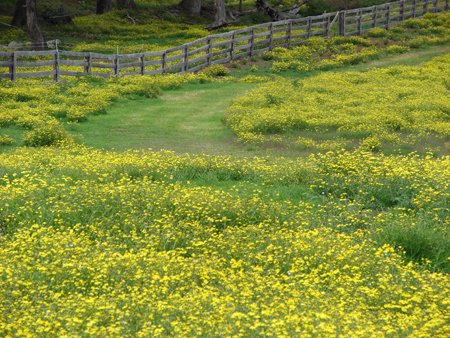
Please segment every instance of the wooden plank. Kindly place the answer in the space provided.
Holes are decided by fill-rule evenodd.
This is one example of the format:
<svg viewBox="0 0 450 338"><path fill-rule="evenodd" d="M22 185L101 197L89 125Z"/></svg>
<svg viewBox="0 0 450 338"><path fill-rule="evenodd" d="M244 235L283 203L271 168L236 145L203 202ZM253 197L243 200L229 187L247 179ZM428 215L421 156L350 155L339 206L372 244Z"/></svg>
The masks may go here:
<svg viewBox="0 0 450 338"><path fill-rule="evenodd" d="M84 76L87 75L81 72L78 72L68 71L60 70L60 75L69 76Z"/></svg>
<svg viewBox="0 0 450 338"><path fill-rule="evenodd" d="M95 53L91 53L91 57L93 58L100 59L109 60L113 60L115 59L115 55L110 55Z"/></svg>
<svg viewBox="0 0 450 338"><path fill-rule="evenodd" d="M206 37L199 39L186 44L189 48L199 44L203 43L207 41L209 37Z"/></svg>
<svg viewBox="0 0 450 338"><path fill-rule="evenodd" d="M322 34L324 34L324 31L322 30L318 30L320 31L312 31L310 36L324 35Z"/></svg>
<svg viewBox="0 0 450 338"><path fill-rule="evenodd" d="M210 46L206 45L191 51L189 51L189 56L191 56L208 50Z"/></svg>
<svg viewBox="0 0 450 338"><path fill-rule="evenodd" d="M231 51L228 49L224 49L226 50L216 51L218 52L213 52L212 55L213 57L218 55L227 54Z"/></svg>
<svg viewBox="0 0 450 338"><path fill-rule="evenodd" d="M294 35L291 36L291 39L302 38L306 38L307 34L305 33L302 34Z"/></svg>
<svg viewBox="0 0 450 338"><path fill-rule="evenodd" d="M282 37L275 37L272 39L272 43L281 41L285 41L285 36L280 36ZM279 47L279 45L274 46L277 47Z"/></svg>
<svg viewBox="0 0 450 338"><path fill-rule="evenodd" d="M131 63L121 63L119 66L120 69L125 68L135 67L139 67L143 64L140 62L133 62Z"/></svg>
<svg viewBox="0 0 450 338"><path fill-rule="evenodd" d="M16 77L34 77L47 76L51 76L55 75L55 71L53 70L51 71L38 72L26 73L18 73L17 72Z"/></svg>
<svg viewBox="0 0 450 338"><path fill-rule="evenodd" d="M111 69L115 67L115 65L111 64L103 64L97 63L93 63L92 62L91 67L98 68L106 68Z"/></svg>
<svg viewBox="0 0 450 338"><path fill-rule="evenodd" d="M136 72L132 72L130 73L124 73L120 74L120 77L133 76L141 75L140 74Z"/></svg>
<svg viewBox="0 0 450 338"><path fill-rule="evenodd" d="M156 69L158 70L146 71L145 70L144 75L152 75L159 74L163 73L163 69Z"/></svg>
<svg viewBox="0 0 450 338"><path fill-rule="evenodd" d="M166 63L177 60L182 59L184 57L183 54L179 54L181 55L171 56L173 57L167 57L166 59Z"/></svg>
<svg viewBox="0 0 450 338"><path fill-rule="evenodd" d="M201 64L201 65L194 67L188 71L190 73L198 71L207 67L207 65L205 64Z"/></svg>
<svg viewBox="0 0 450 338"><path fill-rule="evenodd" d="M199 57L198 57L188 60L188 64L190 65L200 61L205 60L208 58L208 55L203 55Z"/></svg>
<svg viewBox="0 0 450 338"><path fill-rule="evenodd" d="M266 40L261 40L255 41L254 46L254 50L256 46L262 45L266 45L270 43L270 39L264 39Z"/></svg>
<svg viewBox="0 0 450 338"><path fill-rule="evenodd" d="M265 37L266 38L269 36L270 32L271 31L266 31L264 32L255 34L254 37L254 39ZM244 39L245 42L245 39L248 39L248 37L244 37L240 39ZM236 39L236 42L239 42L239 39Z"/></svg>
<svg viewBox="0 0 450 338"><path fill-rule="evenodd" d="M213 48L221 47L224 46L229 45L229 40L225 41L219 42L213 44L212 47Z"/></svg>
<svg viewBox="0 0 450 338"><path fill-rule="evenodd" d="M87 67L89 66L89 62L83 61L74 61L64 60L60 60L60 65L69 66L74 66ZM88 56L87 58L89 58Z"/></svg>
<svg viewBox="0 0 450 338"><path fill-rule="evenodd" d="M279 33L282 32L286 32L287 28L278 28L280 29L275 29L273 30L273 34Z"/></svg>
<svg viewBox="0 0 450 338"><path fill-rule="evenodd" d="M229 57L226 58L218 60L212 62L213 66L215 64L220 64L225 63L231 61L231 58Z"/></svg>
<svg viewBox="0 0 450 338"><path fill-rule="evenodd" d="M241 58L243 57L250 56L250 52L248 50L247 52L239 53L240 54L235 54L235 59ZM259 50L254 50L254 54L258 54L257 51Z"/></svg>
<svg viewBox="0 0 450 338"><path fill-rule="evenodd" d="M17 62L17 67L41 67L50 66L54 65L54 61L46 61L44 62L27 63L21 62Z"/></svg>
<svg viewBox="0 0 450 338"><path fill-rule="evenodd" d="M14 64L13 63L12 61L7 61L9 62L0 62L0 68L3 68L10 67Z"/></svg>
<svg viewBox="0 0 450 338"><path fill-rule="evenodd" d="M11 79L11 75L8 73L2 73L4 74L0 73L0 78L2 78Z"/></svg>
<svg viewBox="0 0 450 338"><path fill-rule="evenodd" d="M157 60L147 61L144 62L144 67L147 66L157 65L161 65L161 59Z"/></svg>
<svg viewBox="0 0 450 338"><path fill-rule="evenodd" d="M54 51L17 51L16 54L16 56L45 56L52 55L56 52Z"/></svg>
<svg viewBox="0 0 450 338"><path fill-rule="evenodd" d="M231 32L227 32L225 33L217 34L213 35L214 39L227 38L229 38L229 34L230 35L233 33Z"/></svg>
<svg viewBox="0 0 450 338"><path fill-rule="evenodd" d="M121 60L133 59L136 59L140 57L142 57L143 53L134 53L132 54L120 54L119 57Z"/></svg>
<svg viewBox="0 0 450 338"><path fill-rule="evenodd" d="M59 51L60 55L65 56L80 57L84 57L89 56L89 52L77 52L63 51Z"/></svg>
<svg viewBox="0 0 450 338"><path fill-rule="evenodd" d="M165 50L166 54L172 53L178 51L182 50L184 48L183 44L182 46L179 46L173 47L169 49Z"/></svg>
<svg viewBox="0 0 450 338"><path fill-rule="evenodd" d="M0 52L0 57L10 57L12 56L14 52Z"/></svg>

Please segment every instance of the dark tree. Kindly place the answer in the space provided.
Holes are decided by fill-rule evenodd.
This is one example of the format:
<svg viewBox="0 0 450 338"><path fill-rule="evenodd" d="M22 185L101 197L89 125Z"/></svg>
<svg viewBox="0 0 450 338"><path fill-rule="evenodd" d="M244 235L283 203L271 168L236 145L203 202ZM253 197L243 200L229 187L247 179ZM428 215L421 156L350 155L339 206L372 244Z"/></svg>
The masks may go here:
<svg viewBox="0 0 450 338"><path fill-rule="evenodd" d="M135 0L116 0L118 9L122 9L137 10L137 7L134 1Z"/></svg>
<svg viewBox="0 0 450 338"><path fill-rule="evenodd" d="M215 26L220 27L228 25L229 21L226 14L226 10L224 0L215 0L216 13L215 16L215 21L212 26Z"/></svg>
<svg viewBox="0 0 450 338"><path fill-rule="evenodd" d="M43 49L48 48L45 37L38 20L36 5L36 0L26 0L26 12L27 26L31 40L32 45L32 49Z"/></svg>
<svg viewBox="0 0 450 338"><path fill-rule="evenodd" d="M13 26L20 27L26 25L27 20L26 13L26 0L17 0L14 15L11 23Z"/></svg>
<svg viewBox="0 0 450 338"><path fill-rule="evenodd" d="M97 0L97 3L96 14L103 14L107 12L112 11L112 0Z"/></svg>
<svg viewBox="0 0 450 338"><path fill-rule="evenodd" d="M201 0L182 0L179 4L178 6L188 13L190 14L201 15Z"/></svg>

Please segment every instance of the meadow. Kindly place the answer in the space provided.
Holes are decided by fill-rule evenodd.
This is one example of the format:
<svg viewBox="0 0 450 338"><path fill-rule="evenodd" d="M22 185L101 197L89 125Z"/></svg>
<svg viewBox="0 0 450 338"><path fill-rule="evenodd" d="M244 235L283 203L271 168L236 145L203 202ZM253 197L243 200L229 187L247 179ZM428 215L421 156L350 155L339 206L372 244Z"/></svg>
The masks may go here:
<svg viewBox="0 0 450 338"><path fill-rule="evenodd" d="M388 31L376 29L361 37L314 39L301 48L281 49L223 66L213 66L195 74L131 77L105 79L93 77L64 78L62 84L50 83L48 77L0 82L0 335L9 337L449 337L450 333L450 120L450 52L448 43L450 14L428 15L422 20L410 20Z"/></svg>

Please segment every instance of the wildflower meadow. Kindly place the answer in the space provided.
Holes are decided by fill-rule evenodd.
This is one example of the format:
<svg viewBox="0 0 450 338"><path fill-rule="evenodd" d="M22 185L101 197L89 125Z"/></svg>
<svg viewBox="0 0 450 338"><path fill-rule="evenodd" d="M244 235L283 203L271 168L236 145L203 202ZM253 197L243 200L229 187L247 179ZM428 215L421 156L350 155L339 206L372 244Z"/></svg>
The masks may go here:
<svg viewBox="0 0 450 338"><path fill-rule="evenodd" d="M302 47L275 50L228 65L214 65L194 74L99 78L92 75L52 82L48 78L0 79L0 337L450 337L450 55L449 44L450 14L427 14L424 19L410 20L387 31L376 28L364 36L312 39ZM95 146L117 140L136 138L142 143L125 150ZM192 142L199 151L183 152ZM146 147L148 139L156 144L161 148ZM174 120L165 126L167 115ZM106 134L100 132L107 123Z"/></svg>

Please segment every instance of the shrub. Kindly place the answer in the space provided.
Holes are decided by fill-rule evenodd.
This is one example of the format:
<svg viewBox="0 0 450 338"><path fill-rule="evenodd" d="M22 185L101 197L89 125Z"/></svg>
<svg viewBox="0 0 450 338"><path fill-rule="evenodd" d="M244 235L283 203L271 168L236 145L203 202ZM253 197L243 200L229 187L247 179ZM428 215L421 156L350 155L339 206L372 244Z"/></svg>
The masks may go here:
<svg viewBox="0 0 450 338"><path fill-rule="evenodd" d="M218 65L213 65L206 68L200 73L202 73L209 77L223 76L227 75L228 71L228 69L222 65L216 64Z"/></svg>
<svg viewBox="0 0 450 338"><path fill-rule="evenodd" d="M366 34L370 37L374 38L378 38L387 37L388 33L389 32L385 29L379 28L373 28Z"/></svg>
<svg viewBox="0 0 450 338"><path fill-rule="evenodd" d="M15 140L11 138L7 135L0 135L0 146L9 145L13 145L15 142Z"/></svg>
<svg viewBox="0 0 450 338"><path fill-rule="evenodd" d="M43 123L39 126L25 134L23 141L26 146L38 147L39 146L48 146L57 145L62 142L69 141L73 141L73 137L56 121L50 121Z"/></svg>

